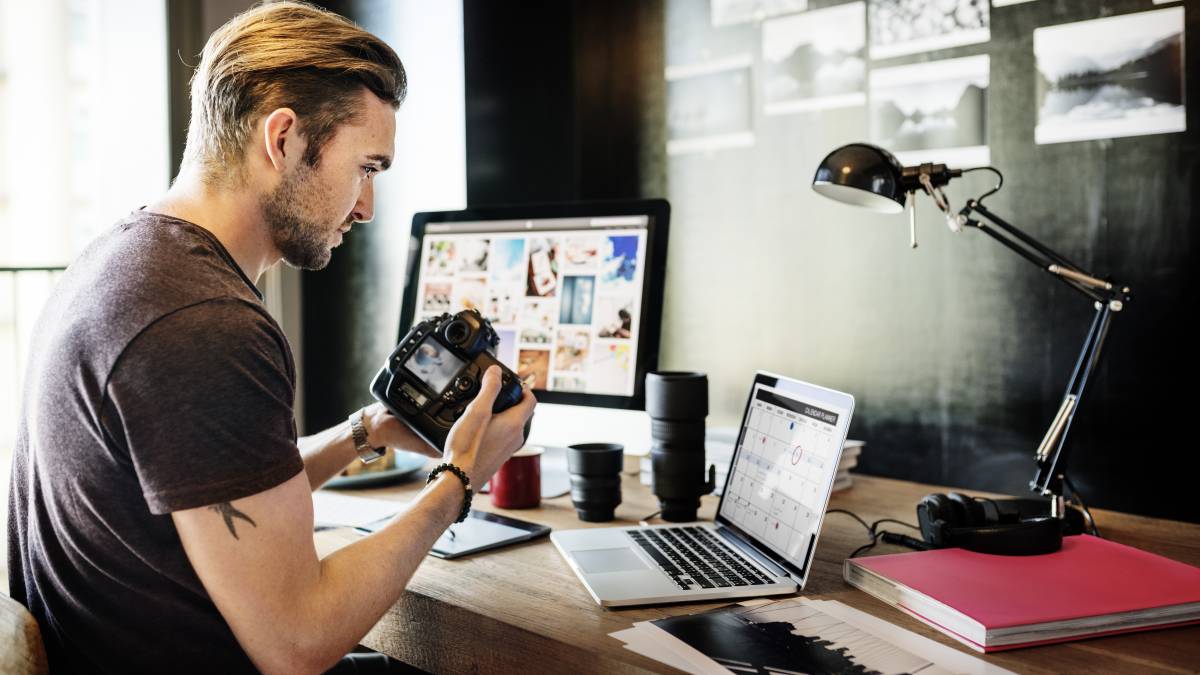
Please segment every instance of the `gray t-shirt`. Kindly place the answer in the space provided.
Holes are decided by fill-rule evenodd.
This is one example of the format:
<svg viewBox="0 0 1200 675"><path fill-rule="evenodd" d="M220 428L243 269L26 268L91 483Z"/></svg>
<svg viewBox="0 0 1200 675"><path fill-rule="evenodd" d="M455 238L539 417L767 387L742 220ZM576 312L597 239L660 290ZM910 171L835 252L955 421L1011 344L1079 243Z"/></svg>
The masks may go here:
<svg viewBox="0 0 1200 675"><path fill-rule="evenodd" d="M93 242L62 276L34 329L12 469L8 554L10 593L37 617L54 672L254 672L254 668L192 569L169 513L232 501L272 488L302 471L293 412L295 368L285 336L263 307L260 294L215 237L193 223L138 211Z"/></svg>

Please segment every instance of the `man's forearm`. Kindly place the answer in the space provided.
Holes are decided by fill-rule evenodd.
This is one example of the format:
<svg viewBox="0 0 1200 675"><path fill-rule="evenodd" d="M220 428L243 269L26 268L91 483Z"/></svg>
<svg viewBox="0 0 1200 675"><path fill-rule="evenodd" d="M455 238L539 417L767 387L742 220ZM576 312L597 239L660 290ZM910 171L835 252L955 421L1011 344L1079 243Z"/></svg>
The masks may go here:
<svg viewBox="0 0 1200 675"><path fill-rule="evenodd" d="M460 512L465 489L456 476L447 472L442 474L403 512L395 517L382 529L322 559L319 581L307 594L302 615L306 617L304 623L311 632L309 645L320 645L325 656L335 660L353 648L361 639L396 602L432 545Z"/></svg>
<svg viewBox="0 0 1200 675"><path fill-rule="evenodd" d="M312 491L316 489L343 470L349 462L357 458L349 422L346 421L316 434L300 438L298 444L304 463L305 469Z"/></svg>

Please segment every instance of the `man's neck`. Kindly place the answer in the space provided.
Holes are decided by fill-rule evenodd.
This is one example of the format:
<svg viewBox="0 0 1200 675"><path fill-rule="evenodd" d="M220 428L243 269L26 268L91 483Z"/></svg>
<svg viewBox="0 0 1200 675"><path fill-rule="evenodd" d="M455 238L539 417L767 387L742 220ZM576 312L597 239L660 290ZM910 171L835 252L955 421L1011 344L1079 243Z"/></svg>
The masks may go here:
<svg viewBox="0 0 1200 675"><path fill-rule="evenodd" d="M175 217L195 224L211 232L226 249L247 277L256 282L263 273L280 259L280 253L275 248L261 213L258 196L248 188L215 188L206 184L196 173L185 168L164 196L146 207L147 211Z"/></svg>

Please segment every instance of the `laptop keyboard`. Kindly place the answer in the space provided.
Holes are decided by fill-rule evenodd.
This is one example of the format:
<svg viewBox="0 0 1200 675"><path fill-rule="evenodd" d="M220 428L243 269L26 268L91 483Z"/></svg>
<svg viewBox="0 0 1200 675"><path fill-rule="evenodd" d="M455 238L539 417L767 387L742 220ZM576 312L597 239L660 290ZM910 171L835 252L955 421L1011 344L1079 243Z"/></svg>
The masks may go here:
<svg viewBox="0 0 1200 675"><path fill-rule="evenodd" d="M653 558L660 568L682 589L703 588L707 589L770 584L775 582L747 562L707 528L692 526L628 530L628 535Z"/></svg>

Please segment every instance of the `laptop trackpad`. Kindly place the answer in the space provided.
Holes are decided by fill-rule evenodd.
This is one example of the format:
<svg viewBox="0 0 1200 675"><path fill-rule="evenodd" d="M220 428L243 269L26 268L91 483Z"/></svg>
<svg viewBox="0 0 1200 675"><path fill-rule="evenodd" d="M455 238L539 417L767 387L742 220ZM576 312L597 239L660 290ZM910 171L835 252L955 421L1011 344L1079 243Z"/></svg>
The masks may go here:
<svg viewBox="0 0 1200 675"><path fill-rule="evenodd" d="M584 550L573 551L574 556L585 573L601 573L644 570L649 567L628 547L620 548Z"/></svg>

